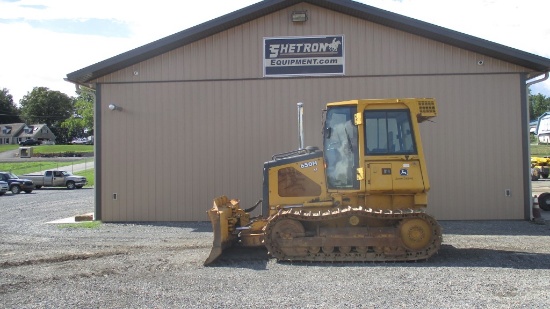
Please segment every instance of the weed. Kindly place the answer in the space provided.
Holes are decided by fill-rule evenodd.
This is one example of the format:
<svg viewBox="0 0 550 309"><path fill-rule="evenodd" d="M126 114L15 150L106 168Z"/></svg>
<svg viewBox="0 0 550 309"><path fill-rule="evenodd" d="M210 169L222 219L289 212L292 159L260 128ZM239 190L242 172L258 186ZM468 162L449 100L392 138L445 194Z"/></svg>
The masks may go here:
<svg viewBox="0 0 550 309"><path fill-rule="evenodd" d="M85 222L67 223L58 225L58 228L81 228L92 229L96 229L100 227L102 222L100 221L83 221Z"/></svg>

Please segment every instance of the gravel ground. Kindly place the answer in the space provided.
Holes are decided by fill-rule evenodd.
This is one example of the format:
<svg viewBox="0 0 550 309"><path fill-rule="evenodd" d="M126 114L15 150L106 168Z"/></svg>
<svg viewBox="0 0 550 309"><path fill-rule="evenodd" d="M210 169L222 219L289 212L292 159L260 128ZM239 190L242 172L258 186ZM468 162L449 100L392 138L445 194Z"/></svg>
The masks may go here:
<svg viewBox="0 0 550 309"><path fill-rule="evenodd" d="M333 264L311 263L279 263L269 258L264 250L230 250L212 267L205 267L201 264L208 255L212 237L210 224L206 222L180 223L142 223L126 224L104 223L95 229L69 228L46 222L93 211L93 189L72 190L53 189L35 191L31 194L13 195L9 193L0 198L0 307L5 308L326 308L514 308L550 308L550 226L521 221L441 221L444 233L443 245L439 253L426 262L406 263L337 263Z"/></svg>

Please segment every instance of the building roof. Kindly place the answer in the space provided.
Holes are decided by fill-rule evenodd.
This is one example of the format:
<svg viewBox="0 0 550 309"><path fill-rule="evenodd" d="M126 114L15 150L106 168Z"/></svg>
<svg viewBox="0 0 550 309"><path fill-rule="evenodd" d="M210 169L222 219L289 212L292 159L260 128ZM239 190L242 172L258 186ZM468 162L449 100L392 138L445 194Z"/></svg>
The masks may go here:
<svg viewBox="0 0 550 309"><path fill-rule="evenodd" d="M547 122L548 120L550 116L550 112L544 112L544 113L540 115L537 119L538 120L532 121L535 122L536 126L535 130L530 129L530 132L535 133L533 134L537 135L539 134L539 130L541 127L541 123L546 120ZM540 130L543 132L540 133L548 133L548 126L546 122L546 125L544 126L544 130Z"/></svg>
<svg viewBox="0 0 550 309"><path fill-rule="evenodd" d="M92 80L114 72L156 56L258 18L303 2L318 6L403 31L498 59L530 69L536 72L550 72L550 59L452 30L350 0L265 0L174 34L118 55L68 74L66 80L78 84L84 84Z"/></svg>
<svg viewBox="0 0 550 309"><path fill-rule="evenodd" d="M10 124L0 124L0 137L31 137L35 136L39 133L43 133L40 131L45 128L47 129L49 135L52 135L55 139L55 136L47 126L46 124L36 124L28 125L24 123L12 123Z"/></svg>
<svg viewBox="0 0 550 309"><path fill-rule="evenodd" d="M0 127L0 136L3 137L10 137L19 135L20 133L26 125L25 123L13 123L9 124L1 124Z"/></svg>

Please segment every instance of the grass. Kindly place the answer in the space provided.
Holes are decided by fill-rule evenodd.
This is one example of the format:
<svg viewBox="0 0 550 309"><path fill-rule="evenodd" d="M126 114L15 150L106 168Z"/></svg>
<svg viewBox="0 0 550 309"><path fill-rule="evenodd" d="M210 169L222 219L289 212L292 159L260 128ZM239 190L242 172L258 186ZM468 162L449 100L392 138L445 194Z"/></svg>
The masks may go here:
<svg viewBox="0 0 550 309"><path fill-rule="evenodd" d="M83 221L85 222L71 223L60 224L59 223L58 228L79 228L92 229L96 229L100 227L102 222L100 221Z"/></svg>
<svg viewBox="0 0 550 309"><path fill-rule="evenodd" d="M33 146L33 154L56 153L74 152L79 153L93 153L94 151L93 145L41 145L39 146ZM18 149L20 145L16 145L8 144L9 145L3 144L5 145L0 145L0 152Z"/></svg>
<svg viewBox="0 0 550 309"><path fill-rule="evenodd" d="M542 145L544 144L539 145L535 144L531 144L530 147L531 152L531 156L541 157L550 156L550 145Z"/></svg>
<svg viewBox="0 0 550 309"><path fill-rule="evenodd" d="M18 145L4 144L2 145L0 145L0 152L4 152L6 151L18 149L19 147Z"/></svg>
<svg viewBox="0 0 550 309"><path fill-rule="evenodd" d="M86 186L83 187L94 187L95 183L94 178L94 169L88 169L86 170L73 173L76 175L87 177L86 178L88 182Z"/></svg>
<svg viewBox="0 0 550 309"><path fill-rule="evenodd" d="M75 161L67 161L55 162L51 161L25 162L0 162L0 171L9 171L17 175L21 175L30 173L34 173L39 171L51 169L60 169L61 167L65 167L70 166L74 164L83 163L94 159L90 158L88 159L79 159Z"/></svg>
<svg viewBox="0 0 550 309"><path fill-rule="evenodd" d="M41 145L39 146L33 146L33 151L35 154L54 153L76 152L79 153L93 153L93 145Z"/></svg>
<svg viewBox="0 0 550 309"><path fill-rule="evenodd" d="M49 169L57 169L79 163L82 163L86 160L77 160L79 161L67 162L27 162L5 163L0 163L0 171L9 171L21 177L21 175L27 174ZM94 167L86 170L80 171L73 173L76 175L84 176L88 180L88 184L83 187L94 187L95 183L94 178ZM70 168L66 170L70 171Z"/></svg>

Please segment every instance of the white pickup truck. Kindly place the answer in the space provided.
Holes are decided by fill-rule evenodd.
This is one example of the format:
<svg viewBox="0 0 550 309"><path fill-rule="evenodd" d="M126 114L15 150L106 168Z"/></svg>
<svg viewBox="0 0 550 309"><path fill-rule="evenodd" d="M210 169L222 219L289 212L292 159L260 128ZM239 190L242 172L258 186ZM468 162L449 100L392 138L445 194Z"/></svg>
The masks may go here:
<svg viewBox="0 0 550 309"><path fill-rule="evenodd" d="M42 187L66 187L71 190L77 188L79 189L88 183L85 177L71 174L70 172L57 170L49 170L44 172L44 174L30 174L24 175L24 177L32 180L36 189L40 189Z"/></svg>

